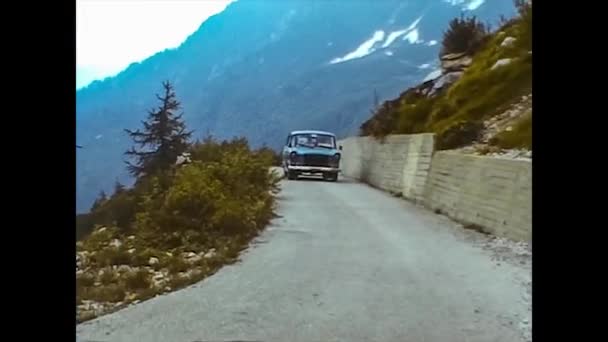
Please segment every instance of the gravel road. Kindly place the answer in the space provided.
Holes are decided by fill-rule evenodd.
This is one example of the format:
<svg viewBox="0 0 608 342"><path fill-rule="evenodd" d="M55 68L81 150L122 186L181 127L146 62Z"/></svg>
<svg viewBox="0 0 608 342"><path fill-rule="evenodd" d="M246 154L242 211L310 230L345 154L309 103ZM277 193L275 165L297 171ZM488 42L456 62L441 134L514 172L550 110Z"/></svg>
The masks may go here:
<svg viewBox="0 0 608 342"><path fill-rule="evenodd" d="M448 219L368 186L344 178L335 183L312 180L283 181L279 204L280 215L243 255L239 263L225 267L213 276L185 289L164 295L76 326L79 341L146 342L244 341L406 341L419 342L448 341L452 342L529 341L531 321L530 286L531 253L527 247L465 230Z"/></svg>

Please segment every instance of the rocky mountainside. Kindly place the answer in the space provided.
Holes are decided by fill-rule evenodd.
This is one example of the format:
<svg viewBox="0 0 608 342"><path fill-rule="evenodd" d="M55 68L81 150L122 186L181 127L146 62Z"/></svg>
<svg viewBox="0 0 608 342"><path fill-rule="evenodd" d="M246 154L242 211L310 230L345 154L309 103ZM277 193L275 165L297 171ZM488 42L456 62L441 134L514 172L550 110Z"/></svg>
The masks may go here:
<svg viewBox="0 0 608 342"><path fill-rule="evenodd" d="M486 30L479 22L457 19L451 23L451 42L461 42L472 37L479 40L468 40L475 48L443 52L439 59L440 69L430 74L419 84L408 89L395 98L385 102L375 110L373 116L361 125L361 134L381 138L390 134L408 134L431 132L436 134L436 146L439 150L456 149L465 153L486 154L511 157L531 157L532 139L532 47L531 43L532 7L531 2L522 2L518 5L518 16L502 22L499 28L494 32Z"/></svg>
<svg viewBox="0 0 608 342"><path fill-rule="evenodd" d="M116 76L96 82L77 92L77 142L84 147L77 150L77 212L87 211L99 190L109 191L116 180L129 184L121 154L131 145L123 129L137 127L154 101L163 79L172 81L183 104L186 123L201 137L209 133L219 138L246 136L253 146L265 144L278 149L289 130L305 128L335 131L340 136L357 134L360 124L369 117L375 91L381 100L396 97L403 89L418 83L439 67L437 57L442 34L450 20L464 12L495 24L501 15L511 17L515 12L512 0L419 0L413 1L391 0L340 0L332 1L310 0L238 0L230 5L221 13L209 18L178 48L161 52L139 63L135 63Z"/></svg>

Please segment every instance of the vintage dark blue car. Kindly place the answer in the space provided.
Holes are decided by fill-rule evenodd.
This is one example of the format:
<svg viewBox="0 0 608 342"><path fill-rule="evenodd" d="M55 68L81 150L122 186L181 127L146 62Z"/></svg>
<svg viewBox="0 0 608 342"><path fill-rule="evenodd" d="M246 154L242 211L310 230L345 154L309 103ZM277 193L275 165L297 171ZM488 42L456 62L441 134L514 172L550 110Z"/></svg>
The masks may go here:
<svg viewBox="0 0 608 342"><path fill-rule="evenodd" d="M295 180L301 175L322 175L325 180L337 181L340 170L340 163L342 146L337 146L336 138L333 133L313 130L292 131L288 136L282 154L283 167L286 177L291 180Z"/></svg>

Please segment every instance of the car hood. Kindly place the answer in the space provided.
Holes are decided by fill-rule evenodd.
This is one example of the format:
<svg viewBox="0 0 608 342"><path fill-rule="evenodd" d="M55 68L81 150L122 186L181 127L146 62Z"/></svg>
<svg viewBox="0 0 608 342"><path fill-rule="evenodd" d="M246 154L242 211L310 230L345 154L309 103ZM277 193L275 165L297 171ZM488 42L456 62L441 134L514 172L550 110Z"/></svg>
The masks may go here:
<svg viewBox="0 0 608 342"><path fill-rule="evenodd" d="M319 148L298 147L292 150L301 155L315 154L319 154L323 155L332 156L339 152L335 149Z"/></svg>

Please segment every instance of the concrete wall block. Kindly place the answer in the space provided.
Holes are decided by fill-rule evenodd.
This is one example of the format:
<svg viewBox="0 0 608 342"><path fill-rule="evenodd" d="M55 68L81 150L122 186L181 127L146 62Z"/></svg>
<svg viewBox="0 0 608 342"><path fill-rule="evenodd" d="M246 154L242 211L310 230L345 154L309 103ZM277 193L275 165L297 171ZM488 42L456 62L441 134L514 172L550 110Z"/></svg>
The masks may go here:
<svg viewBox="0 0 608 342"><path fill-rule="evenodd" d="M529 240L531 233L531 163L527 161L501 159L482 156L465 155L452 151L442 151L434 153L434 134L419 134L415 135L390 135L382 143L370 137L351 137L339 141L344 146L343 157L343 174L365 181L381 189L395 193L402 193L405 198L414 199L432 210L438 209L454 218L477 224L500 235L519 240Z"/></svg>

